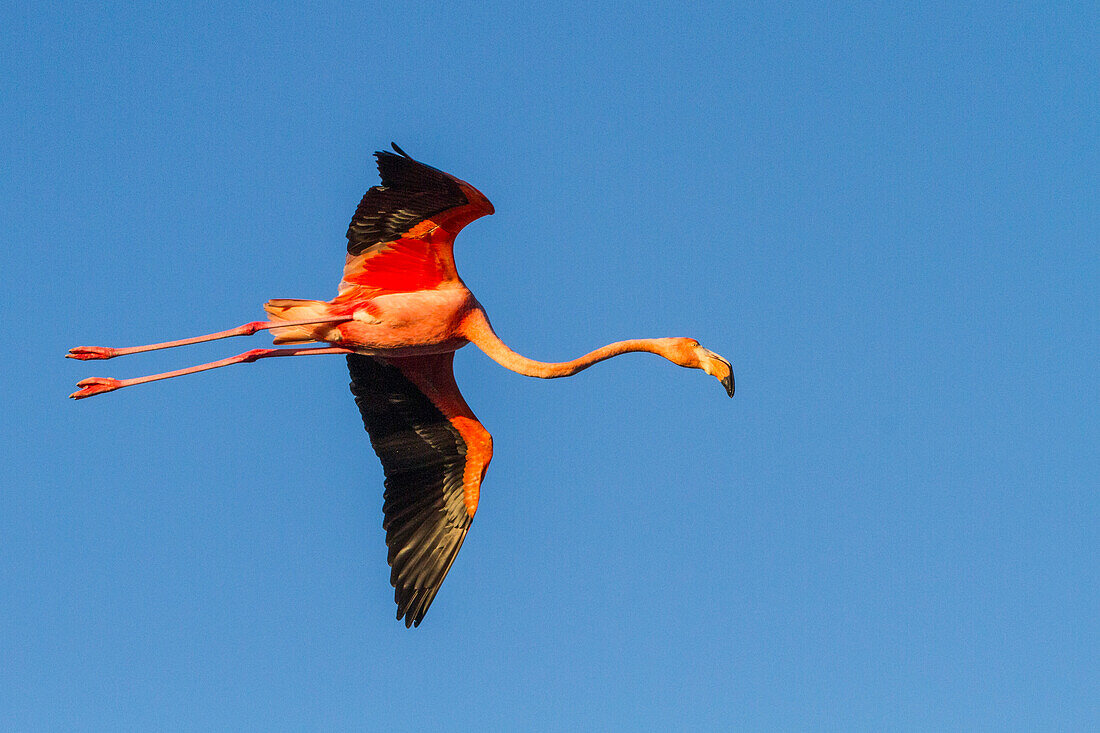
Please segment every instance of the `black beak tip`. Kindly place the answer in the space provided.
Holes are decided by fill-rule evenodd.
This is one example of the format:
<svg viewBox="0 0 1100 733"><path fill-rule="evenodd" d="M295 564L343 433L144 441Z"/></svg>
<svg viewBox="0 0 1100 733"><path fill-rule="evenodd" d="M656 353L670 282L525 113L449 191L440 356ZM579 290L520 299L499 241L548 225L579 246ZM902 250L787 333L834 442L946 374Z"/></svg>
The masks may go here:
<svg viewBox="0 0 1100 733"><path fill-rule="evenodd" d="M735 391L735 387L734 376L731 370L729 376L721 381L727 392L729 397L733 398Z"/></svg>

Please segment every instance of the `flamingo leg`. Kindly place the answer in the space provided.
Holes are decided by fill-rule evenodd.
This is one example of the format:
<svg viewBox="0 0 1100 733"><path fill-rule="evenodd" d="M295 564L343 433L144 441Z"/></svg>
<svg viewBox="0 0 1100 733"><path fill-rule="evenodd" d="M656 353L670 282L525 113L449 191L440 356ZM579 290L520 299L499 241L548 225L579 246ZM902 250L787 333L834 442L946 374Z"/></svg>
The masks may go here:
<svg viewBox="0 0 1100 733"><path fill-rule="evenodd" d="M148 345L122 348L89 346L75 347L70 349L66 357L82 360L108 359L124 355L177 347L238 336L251 335L262 330L312 324L346 322L353 319L349 316L335 316L325 318L295 321L254 321L228 330L190 338Z"/></svg>
<svg viewBox="0 0 1100 733"><path fill-rule="evenodd" d="M119 389L124 387L186 375L240 363L250 363L264 358L324 354L343 354L354 353L349 349L338 347L301 347L278 349L255 349L232 357L187 368L147 376L128 379L100 378L89 378L78 382L77 386L83 388L69 395L72 399L81 399Z"/></svg>

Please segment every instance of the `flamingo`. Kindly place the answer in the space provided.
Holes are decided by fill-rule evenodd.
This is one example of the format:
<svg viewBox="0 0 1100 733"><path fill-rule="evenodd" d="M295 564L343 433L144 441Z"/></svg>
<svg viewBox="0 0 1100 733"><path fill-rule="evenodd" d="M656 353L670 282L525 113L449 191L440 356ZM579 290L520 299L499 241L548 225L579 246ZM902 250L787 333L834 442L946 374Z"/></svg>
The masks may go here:
<svg viewBox="0 0 1100 733"><path fill-rule="evenodd" d="M471 342L497 363L520 374L546 379L570 376L611 357L630 352L652 352L682 367L699 369L717 378L731 398L735 392L731 363L690 338L635 339L611 343L571 361L546 364L517 354L496 335L483 308L458 276L453 256L453 242L463 226L495 211L489 200L469 183L415 160L393 143L393 151L375 152L381 184L370 188L360 202L347 233L347 256L337 296L332 300L271 299L263 306L270 320L250 322L236 328L191 338L129 348L75 347L66 356L81 360L104 359L271 330L274 345L288 348L254 349L223 360L132 379L91 378L80 381L71 397L78 400L130 386L266 358L334 354L346 355L352 391L370 440L384 468L384 528L398 618L408 627L419 626L461 548L477 508L481 484L492 456L492 438L463 399L452 373L454 353Z"/></svg>

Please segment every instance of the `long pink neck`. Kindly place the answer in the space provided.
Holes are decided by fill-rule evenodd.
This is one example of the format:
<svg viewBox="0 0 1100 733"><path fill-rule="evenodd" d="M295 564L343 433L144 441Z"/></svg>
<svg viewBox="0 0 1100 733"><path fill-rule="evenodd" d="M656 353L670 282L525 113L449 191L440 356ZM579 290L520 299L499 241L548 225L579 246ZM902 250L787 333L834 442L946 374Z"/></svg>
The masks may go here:
<svg viewBox="0 0 1100 733"><path fill-rule="evenodd" d="M678 340L668 338L634 339L611 343L571 361L550 363L533 360L516 353L495 334L483 311L478 309L471 312L464 322L464 334L469 341L477 346L496 362L509 369L522 375L548 379L573 375L599 362L624 353L638 352L654 353L676 363L671 355L673 342Z"/></svg>

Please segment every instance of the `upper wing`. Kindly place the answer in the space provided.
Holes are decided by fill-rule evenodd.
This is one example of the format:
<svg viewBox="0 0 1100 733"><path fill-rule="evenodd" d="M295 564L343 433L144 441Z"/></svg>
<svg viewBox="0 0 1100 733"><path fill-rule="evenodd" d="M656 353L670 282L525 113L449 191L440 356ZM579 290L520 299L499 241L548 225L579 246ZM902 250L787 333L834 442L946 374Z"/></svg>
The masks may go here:
<svg viewBox="0 0 1100 733"><path fill-rule="evenodd" d="M453 353L436 355L385 359L356 354L347 355L352 389L373 446L382 463L386 477L383 509L388 555L399 620L404 617L406 626L418 625L431 604L464 541L477 506L480 484L492 455L492 438L476 419L459 392L452 371Z"/></svg>
<svg viewBox="0 0 1100 733"><path fill-rule="evenodd" d="M433 288L449 280L457 280L453 258L453 241L458 232L471 221L494 212L492 205L477 189L450 175L413 159L394 144L395 153L386 151L375 152L382 185L370 188L360 202L348 230L348 255L340 291L357 286L379 291L400 292Z"/></svg>

